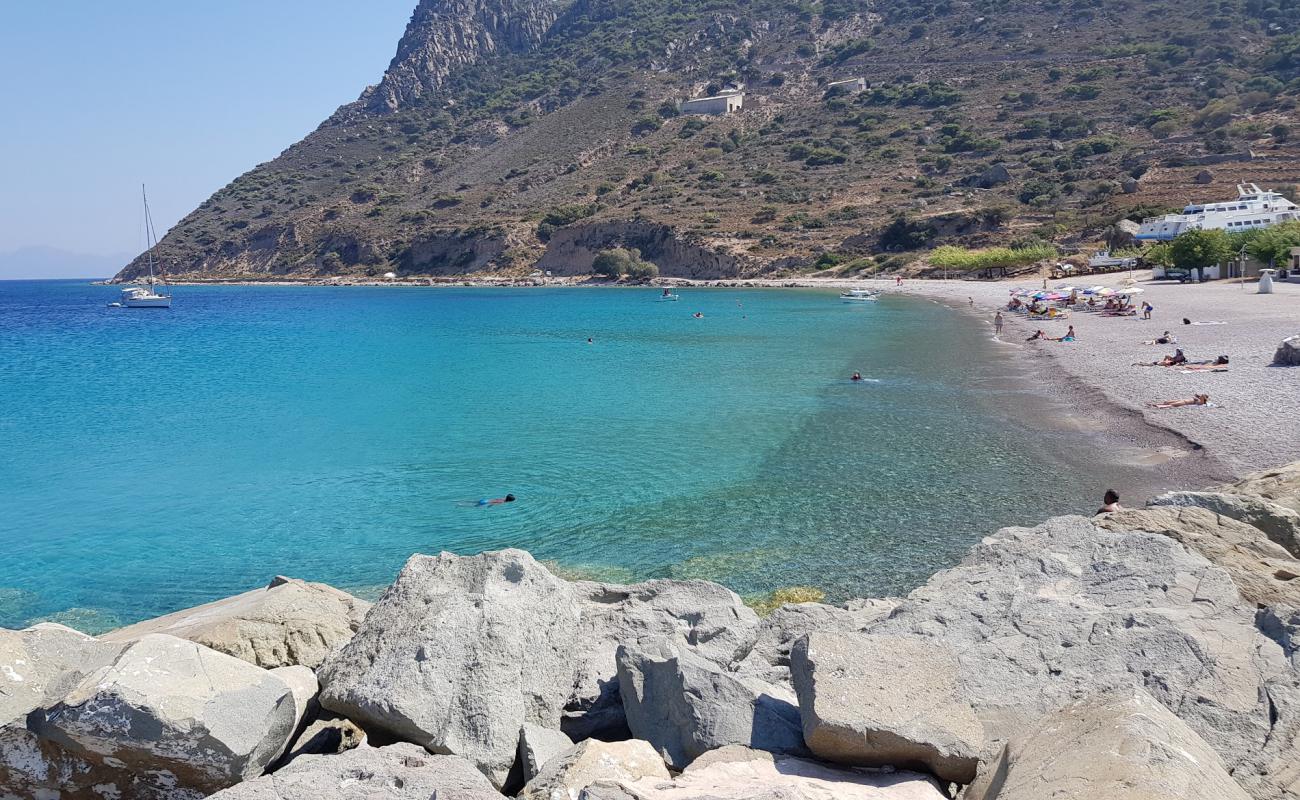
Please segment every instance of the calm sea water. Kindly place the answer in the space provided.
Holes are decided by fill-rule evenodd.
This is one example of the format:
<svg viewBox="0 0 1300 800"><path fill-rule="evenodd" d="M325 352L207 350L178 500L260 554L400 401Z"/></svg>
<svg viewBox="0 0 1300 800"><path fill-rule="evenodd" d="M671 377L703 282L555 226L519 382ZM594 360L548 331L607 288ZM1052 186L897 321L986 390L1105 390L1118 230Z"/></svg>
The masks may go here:
<svg viewBox="0 0 1300 800"><path fill-rule="evenodd" d="M360 589L388 583L410 553L520 547L577 572L620 580L658 576L710 578L751 596L792 584L821 587L832 599L907 591L999 525L1095 507L1102 488L1127 478L1078 472L1062 481L1064 454L1101 446L1083 434L1057 433L1048 447L1006 412L1037 402L1010 367L991 355L985 327L942 306L904 298L855 307L816 291L683 290L680 303L657 302L655 290L177 287L171 311L109 309L117 290L66 282L0 282L0 626L53 618L94 631L253 588L279 573ZM505 507L477 508L469 503L511 492L520 500ZM846 380L855 368L871 380L860 385Z"/></svg>

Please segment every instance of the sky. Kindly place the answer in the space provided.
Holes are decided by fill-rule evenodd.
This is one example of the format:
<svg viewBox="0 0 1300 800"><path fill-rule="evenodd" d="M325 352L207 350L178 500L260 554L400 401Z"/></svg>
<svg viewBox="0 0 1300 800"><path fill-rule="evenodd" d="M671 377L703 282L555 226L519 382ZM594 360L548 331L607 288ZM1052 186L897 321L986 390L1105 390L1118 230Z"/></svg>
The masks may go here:
<svg viewBox="0 0 1300 800"><path fill-rule="evenodd" d="M159 236L220 187L257 164L270 160L383 75L417 0L409 0L0 0L0 254L33 246L103 257L138 253L144 248L140 190L145 183Z"/></svg>

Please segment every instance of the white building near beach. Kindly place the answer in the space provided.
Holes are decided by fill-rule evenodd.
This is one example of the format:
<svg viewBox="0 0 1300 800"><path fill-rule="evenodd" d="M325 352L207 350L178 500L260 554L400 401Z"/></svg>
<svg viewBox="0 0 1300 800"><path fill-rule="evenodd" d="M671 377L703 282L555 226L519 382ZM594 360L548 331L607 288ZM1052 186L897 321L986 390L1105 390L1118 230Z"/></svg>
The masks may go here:
<svg viewBox="0 0 1300 800"><path fill-rule="evenodd" d="M741 91L734 91L706 97L685 100L679 106L679 112L683 114L722 115L738 111L743 108L745 93Z"/></svg>
<svg viewBox="0 0 1300 800"><path fill-rule="evenodd" d="M828 90L840 89L852 93L865 91L868 87L865 78L859 77L847 79L832 82L827 85Z"/></svg>

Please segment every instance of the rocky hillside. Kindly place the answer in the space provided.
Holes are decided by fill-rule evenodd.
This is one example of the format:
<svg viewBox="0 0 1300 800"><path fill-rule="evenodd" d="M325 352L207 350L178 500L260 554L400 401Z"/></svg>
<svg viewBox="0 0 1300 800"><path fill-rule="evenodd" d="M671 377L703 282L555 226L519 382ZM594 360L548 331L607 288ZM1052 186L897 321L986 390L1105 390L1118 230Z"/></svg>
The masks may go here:
<svg viewBox="0 0 1300 800"><path fill-rule="evenodd" d="M595 252L616 245L636 247L666 275L718 277L832 266L861 272L893 267L939 241L981 244L1043 239L1071 245L1097 238L1117 219L1231 194L1238 179L1286 190L1300 181L1300 128L1295 121L1300 82L1300 25L1287 0L1072 0L709 0L420 0L384 79L277 158L232 181L179 223L158 249L167 276L195 279L271 279L379 275L521 274L538 266L560 273L589 272ZM745 108L726 117L682 116L678 102L731 84L745 86ZM831 82L864 78L866 87L828 88ZM118 276L130 279L144 267L138 258Z"/></svg>

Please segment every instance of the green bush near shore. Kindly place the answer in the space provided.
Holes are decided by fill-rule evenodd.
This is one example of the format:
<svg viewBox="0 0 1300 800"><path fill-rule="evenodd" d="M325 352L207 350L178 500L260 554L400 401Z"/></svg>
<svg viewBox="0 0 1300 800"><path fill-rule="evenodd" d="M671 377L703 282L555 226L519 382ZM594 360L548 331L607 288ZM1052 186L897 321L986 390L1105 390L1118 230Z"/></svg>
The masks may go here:
<svg viewBox="0 0 1300 800"><path fill-rule="evenodd" d="M1042 260L1053 258L1057 255L1056 248L1048 243L1018 248L999 247L979 250L971 250L955 246L941 246L930 253L927 259L934 266L957 271L971 272L992 269L1027 266Z"/></svg>
<svg viewBox="0 0 1300 800"><path fill-rule="evenodd" d="M617 279L624 276L636 280L645 280L656 277L659 273L657 266L642 259L640 251L634 249L610 248L600 252L593 261L593 271L600 276Z"/></svg>

